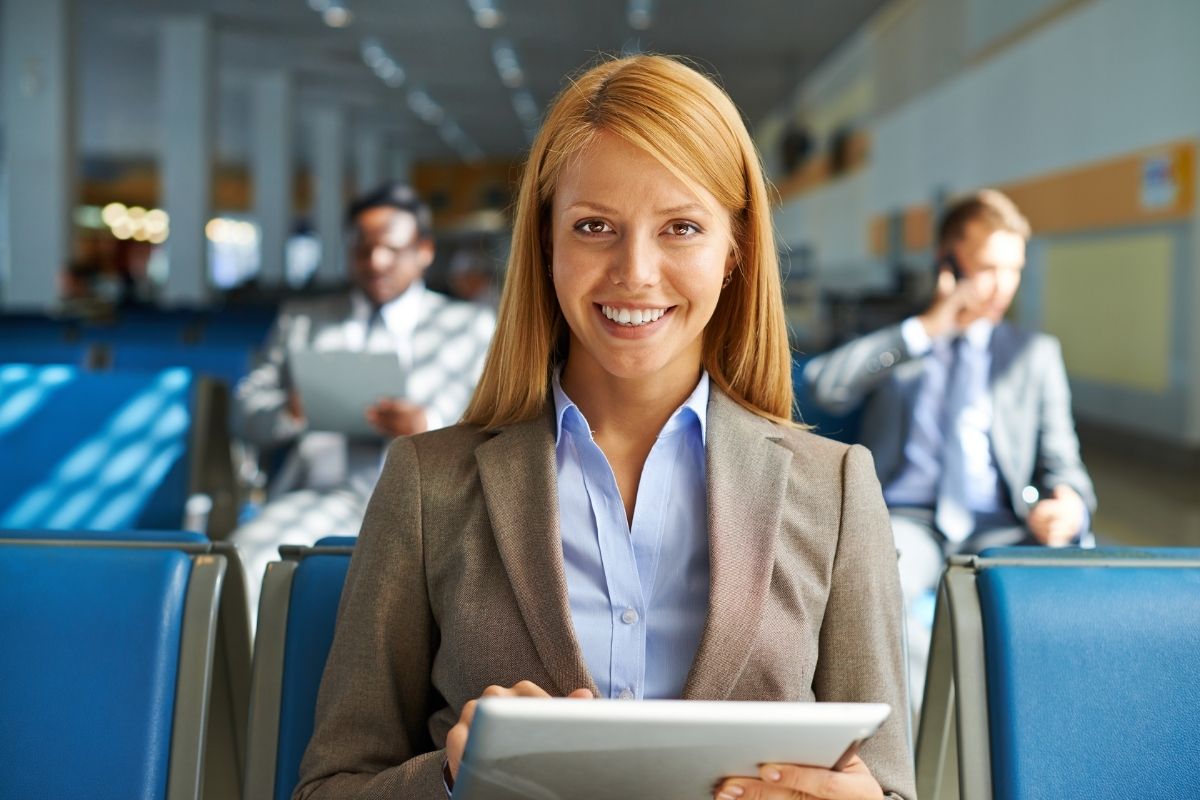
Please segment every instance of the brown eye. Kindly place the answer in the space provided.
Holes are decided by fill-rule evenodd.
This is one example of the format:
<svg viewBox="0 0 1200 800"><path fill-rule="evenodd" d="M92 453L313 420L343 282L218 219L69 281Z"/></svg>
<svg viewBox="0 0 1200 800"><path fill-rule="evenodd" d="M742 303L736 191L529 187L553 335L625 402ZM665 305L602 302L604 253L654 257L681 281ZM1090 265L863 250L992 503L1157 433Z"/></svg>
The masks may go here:
<svg viewBox="0 0 1200 800"><path fill-rule="evenodd" d="M684 237L689 236L699 232L699 228L692 223L684 222L676 222L670 224L669 231L673 236Z"/></svg>
<svg viewBox="0 0 1200 800"><path fill-rule="evenodd" d="M602 234L609 230L608 224L601 220L586 220L577 224L576 229L586 234Z"/></svg>

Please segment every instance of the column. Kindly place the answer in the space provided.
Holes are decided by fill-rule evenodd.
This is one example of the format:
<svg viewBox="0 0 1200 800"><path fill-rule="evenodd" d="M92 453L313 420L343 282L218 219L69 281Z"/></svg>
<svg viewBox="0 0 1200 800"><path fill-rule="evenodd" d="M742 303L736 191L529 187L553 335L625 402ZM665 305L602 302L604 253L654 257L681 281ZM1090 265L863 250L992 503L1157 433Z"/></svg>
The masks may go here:
<svg viewBox="0 0 1200 800"><path fill-rule="evenodd" d="M355 169L356 181L355 191L359 196L376 188L386 179L383 163L384 148L382 136L378 130L370 127L363 127L358 130L355 142Z"/></svg>
<svg viewBox="0 0 1200 800"><path fill-rule="evenodd" d="M292 83L286 72L275 71L256 77L253 88L253 136L252 169L254 214L260 230L260 281L265 286L282 286L285 282L286 245L293 221L293 164L294 142L293 96Z"/></svg>
<svg viewBox="0 0 1200 800"><path fill-rule="evenodd" d="M413 181L411 155L407 150L401 149L394 149L389 153L388 174L390 179L403 182L411 185Z"/></svg>
<svg viewBox="0 0 1200 800"><path fill-rule="evenodd" d="M66 269L70 256L71 216L76 197L73 126L71 34L73 11L72 0L40 0L36 2L0 1L0 94L3 100L3 157L5 162L8 247L0 266L8 265L7 275L0 275L0 299L7 310L44 311L58 304L60 273Z"/></svg>
<svg viewBox="0 0 1200 800"><path fill-rule="evenodd" d="M345 122L342 110L334 107L323 107L314 110L312 117L313 166L315 186L315 228L321 244L321 259L315 277L318 285L336 285L345 282L343 235L343 217L345 209Z"/></svg>
<svg viewBox="0 0 1200 800"><path fill-rule="evenodd" d="M166 305L203 305L209 298L205 227L211 216L211 187L214 118L213 39L211 23L202 16L181 16L165 19L160 30L160 126L162 134L161 173L162 203L170 218L170 233L165 246L170 267L162 296Z"/></svg>

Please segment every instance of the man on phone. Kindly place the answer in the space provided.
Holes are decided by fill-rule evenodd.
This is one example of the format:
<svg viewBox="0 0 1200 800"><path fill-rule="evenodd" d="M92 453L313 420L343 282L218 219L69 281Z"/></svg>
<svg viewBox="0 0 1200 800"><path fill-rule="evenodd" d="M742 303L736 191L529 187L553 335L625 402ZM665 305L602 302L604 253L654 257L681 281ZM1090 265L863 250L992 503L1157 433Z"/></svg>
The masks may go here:
<svg viewBox="0 0 1200 800"><path fill-rule="evenodd" d="M1096 503L1091 480L1081 460L1070 404L1070 394L1059 342L1049 335L1021 330L1003 321L1020 284L1030 226L1009 197L985 189L950 205L939 224L937 284L933 301L922 314L848 343L809 362L804 375L815 401L832 411L844 412L863 404L861 442L872 451L900 555L901 581L908 601L913 697L920 698L929 633L918 607L938 581L946 556L1010 544L1040 544L1054 547L1091 541L1088 526Z"/></svg>

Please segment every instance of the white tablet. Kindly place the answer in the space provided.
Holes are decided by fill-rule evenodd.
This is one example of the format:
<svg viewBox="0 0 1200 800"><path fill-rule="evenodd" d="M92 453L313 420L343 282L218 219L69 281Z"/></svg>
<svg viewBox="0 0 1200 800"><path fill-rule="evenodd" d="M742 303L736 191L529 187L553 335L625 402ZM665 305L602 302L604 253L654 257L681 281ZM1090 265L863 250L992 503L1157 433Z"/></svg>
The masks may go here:
<svg viewBox="0 0 1200 800"><path fill-rule="evenodd" d="M891 711L888 704L846 703L575 700L565 699L485 698L478 704L453 794L453 800L626 800L633 797L661 800L703 800L712 797L715 784L725 776L757 776L757 765L770 762L795 763L826 767L838 766L878 729Z"/></svg>
<svg viewBox="0 0 1200 800"><path fill-rule="evenodd" d="M365 409L384 398L403 398L405 390L405 376L397 355L391 352L325 351L296 349L289 352L289 365L292 381L299 394L309 429L315 431L329 431L351 435L380 435L365 419Z"/></svg>

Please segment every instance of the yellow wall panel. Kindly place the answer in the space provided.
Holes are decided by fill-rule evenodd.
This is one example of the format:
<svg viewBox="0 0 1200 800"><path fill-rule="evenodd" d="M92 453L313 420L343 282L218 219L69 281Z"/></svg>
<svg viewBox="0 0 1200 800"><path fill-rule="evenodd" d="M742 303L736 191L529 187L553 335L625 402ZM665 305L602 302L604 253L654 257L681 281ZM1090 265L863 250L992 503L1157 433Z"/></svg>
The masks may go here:
<svg viewBox="0 0 1200 800"><path fill-rule="evenodd" d="M1048 245L1045 250L1044 329L1061 340L1068 373L1076 377L1158 393L1166 391L1169 381L1174 245L1172 235L1154 233Z"/></svg>

